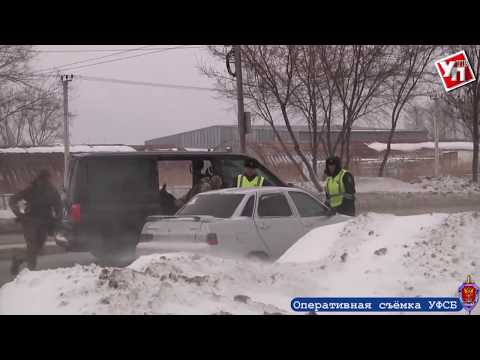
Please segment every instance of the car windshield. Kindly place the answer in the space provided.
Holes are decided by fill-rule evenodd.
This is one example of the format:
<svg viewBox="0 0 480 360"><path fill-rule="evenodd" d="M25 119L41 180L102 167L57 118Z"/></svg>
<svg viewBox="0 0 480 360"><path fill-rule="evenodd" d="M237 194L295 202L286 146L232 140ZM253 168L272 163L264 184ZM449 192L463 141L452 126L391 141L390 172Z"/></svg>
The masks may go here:
<svg viewBox="0 0 480 360"><path fill-rule="evenodd" d="M204 194L196 196L181 209L176 215L204 215L213 216L219 218L227 218L231 217L245 195L243 194L215 194Z"/></svg>

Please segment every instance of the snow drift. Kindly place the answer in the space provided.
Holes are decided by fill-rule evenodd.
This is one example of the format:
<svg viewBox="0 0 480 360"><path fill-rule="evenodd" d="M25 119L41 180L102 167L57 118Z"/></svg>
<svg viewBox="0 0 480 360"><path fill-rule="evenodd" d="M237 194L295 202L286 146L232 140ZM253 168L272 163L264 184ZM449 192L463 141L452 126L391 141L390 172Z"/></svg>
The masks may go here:
<svg viewBox="0 0 480 360"><path fill-rule="evenodd" d="M417 181L406 182L398 179L386 177L360 177L355 177L356 189L357 193L414 193L418 192L457 193L480 193L480 185L472 182L470 177L441 176L439 177L419 177ZM307 190L317 192L315 186L310 182L299 182L296 185Z"/></svg>
<svg viewBox="0 0 480 360"><path fill-rule="evenodd" d="M456 290L469 273L479 283L480 245L480 215L477 211L453 214L431 214L402 217L391 215L368 213L346 222L314 229L289 249L277 262L272 264L238 259L227 259L204 255L182 253L144 256L126 268L102 268L95 265L83 266L78 265L73 268L31 272L25 269L15 280L0 288L0 314L293 314L289 304L293 297L304 296L320 297L337 296L456 296ZM478 306L473 313L480 314Z"/></svg>
<svg viewBox="0 0 480 360"><path fill-rule="evenodd" d="M395 143L391 144L391 150L403 151L408 152L417 151L423 149L435 149L435 142L421 142L419 143ZM439 150L460 150L473 151L473 142L439 142ZM378 152L385 151L387 147L387 143L374 142L366 145L370 148Z"/></svg>

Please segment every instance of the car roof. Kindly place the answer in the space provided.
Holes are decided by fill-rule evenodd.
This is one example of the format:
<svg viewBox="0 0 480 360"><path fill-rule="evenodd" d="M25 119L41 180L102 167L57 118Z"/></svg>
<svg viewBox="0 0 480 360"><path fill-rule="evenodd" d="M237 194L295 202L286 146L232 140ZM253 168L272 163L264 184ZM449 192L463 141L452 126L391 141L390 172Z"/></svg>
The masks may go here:
<svg viewBox="0 0 480 360"><path fill-rule="evenodd" d="M289 191L307 192L304 190L299 188L291 187L267 186L263 187L245 188L231 188L216 190L212 190L204 193L200 193L199 195L218 194L251 194L256 192L261 193L276 191L279 192L288 190Z"/></svg>

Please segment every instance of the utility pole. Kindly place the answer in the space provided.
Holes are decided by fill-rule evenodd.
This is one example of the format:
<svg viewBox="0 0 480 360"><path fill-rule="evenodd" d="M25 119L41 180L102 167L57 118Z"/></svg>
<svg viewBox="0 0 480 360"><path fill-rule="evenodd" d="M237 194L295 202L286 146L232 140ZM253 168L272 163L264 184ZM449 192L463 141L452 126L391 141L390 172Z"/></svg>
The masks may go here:
<svg viewBox="0 0 480 360"><path fill-rule="evenodd" d="M434 126L435 146L435 162L434 171L435 177L438 177L439 175L440 162L439 155L439 135L437 117L435 113L434 120Z"/></svg>
<svg viewBox="0 0 480 360"><path fill-rule="evenodd" d="M60 78L63 85L64 112L64 191L67 191L68 181L69 164L70 152L69 125L69 120L68 115L69 117L68 106L68 86L69 82L73 80L73 75L61 75Z"/></svg>
<svg viewBox="0 0 480 360"><path fill-rule="evenodd" d="M243 84L242 74L241 57L241 45L234 45L232 51L227 54L226 61L227 69L230 74L236 78L237 98L237 111L238 127L240 147L240 153L246 153L246 127L244 107ZM233 73L230 68L230 58L233 52L235 67L235 72Z"/></svg>
<svg viewBox="0 0 480 360"><path fill-rule="evenodd" d="M435 106L433 115L434 135L435 148L434 155L434 176L438 178L440 170L439 141L439 135L438 124L437 119L438 111L436 111L437 107ZM430 95L430 99L435 101L439 100L441 96L438 95L434 93L434 94Z"/></svg>

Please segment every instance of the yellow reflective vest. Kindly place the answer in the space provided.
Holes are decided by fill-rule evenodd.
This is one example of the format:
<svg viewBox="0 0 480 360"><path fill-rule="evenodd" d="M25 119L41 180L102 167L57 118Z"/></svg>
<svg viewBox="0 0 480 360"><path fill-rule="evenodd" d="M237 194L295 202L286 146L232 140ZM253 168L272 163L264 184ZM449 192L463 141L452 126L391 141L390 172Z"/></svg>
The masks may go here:
<svg viewBox="0 0 480 360"><path fill-rule="evenodd" d="M263 176L258 176L258 175L251 181L248 180L246 176L242 175L238 175L237 178L237 187L242 188L246 188L259 187L263 186L264 178Z"/></svg>
<svg viewBox="0 0 480 360"><path fill-rule="evenodd" d="M341 169L338 174L334 177L328 176L326 182L326 189L327 195L330 201L330 206L333 208L337 207L341 205L343 201L345 191L345 187L343 181L343 177L348 171L344 169Z"/></svg>

